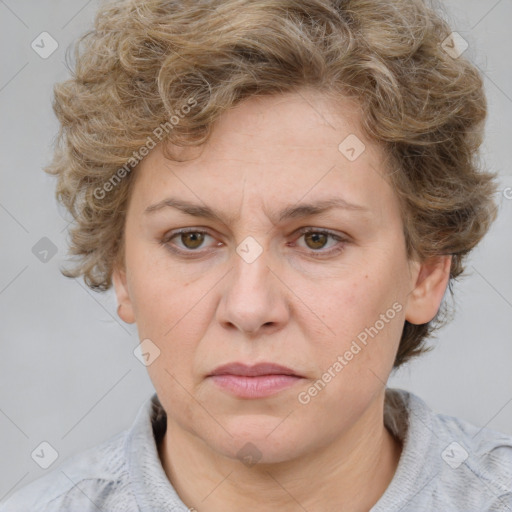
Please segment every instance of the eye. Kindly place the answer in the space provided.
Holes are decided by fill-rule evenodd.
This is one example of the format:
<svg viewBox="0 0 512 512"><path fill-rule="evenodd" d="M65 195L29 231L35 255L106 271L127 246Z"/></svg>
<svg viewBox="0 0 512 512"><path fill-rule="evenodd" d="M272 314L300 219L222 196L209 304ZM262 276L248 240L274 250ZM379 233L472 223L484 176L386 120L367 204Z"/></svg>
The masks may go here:
<svg viewBox="0 0 512 512"><path fill-rule="evenodd" d="M327 230L321 230L309 227L299 229L301 235L298 239L304 238L307 248L311 249L310 254L315 257L321 257L336 254L342 251L349 240L344 237L331 232ZM331 249L320 251L322 249L326 246L329 239L339 243L334 245Z"/></svg>
<svg viewBox="0 0 512 512"><path fill-rule="evenodd" d="M183 229L177 230L170 233L162 240L162 244L174 253L195 252L200 252L196 250L201 247L206 237L210 236L206 231L195 228ZM180 246L174 243L170 244L169 242L176 238L184 245Z"/></svg>
<svg viewBox="0 0 512 512"><path fill-rule="evenodd" d="M299 230L300 237L297 239L304 238L307 248L311 249L307 254L317 257L323 257L332 255L341 252L349 241L349 239L326 230L317 229L310 227L306 227ZM198 250L203 246L206 237L215 238L207 233L207 231L195 228L184 228L168 233L161 242L167 249L176 254L181 255L185 254L189 256L196 252L199 257L205 252ZM321 250L326 246L329 239L338 242L331 249L325 250ZM177 239L182 245L172 242L173 239ZM223 244L220 242L216 243L217 247Z"/></svg>

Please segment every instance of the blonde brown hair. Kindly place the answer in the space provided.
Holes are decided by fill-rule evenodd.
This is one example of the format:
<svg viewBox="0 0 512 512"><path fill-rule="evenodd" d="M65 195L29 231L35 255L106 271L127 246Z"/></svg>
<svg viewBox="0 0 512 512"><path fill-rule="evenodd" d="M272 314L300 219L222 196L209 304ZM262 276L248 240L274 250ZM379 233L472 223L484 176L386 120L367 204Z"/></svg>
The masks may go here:
<svg viewBox="0 0 512 512"><path fill-rule="evenodd" d="M58 176L57 197L74 216L70 248L78 260L75 268L64 273L74 278L83 275L88 287L104 291L111 287L112 271L122 253L124 220L135 167L141 157L140 149L160 141L184 145L199 145L206 141L218 115L250 96L295 91L307 87L339 97L351 97L359 102L365 135L381 144L389 156L390 178L403 209L404 233L409 257L452 254L449 286L464 270L464 257L479 243L496 216L494 174L482 170L477 157L487 110L480 72L467 59L448 54L442 44L452 30L425 0L121 0L104 4L97 13L94 28L78 41L75 53L75 68L72 78L55 86L54 109L61 126L53 161L45 170ZM434 320L424 325L405 324L394 368L428 349L423 341L442 325L447 310L442 307Z"/></svg>

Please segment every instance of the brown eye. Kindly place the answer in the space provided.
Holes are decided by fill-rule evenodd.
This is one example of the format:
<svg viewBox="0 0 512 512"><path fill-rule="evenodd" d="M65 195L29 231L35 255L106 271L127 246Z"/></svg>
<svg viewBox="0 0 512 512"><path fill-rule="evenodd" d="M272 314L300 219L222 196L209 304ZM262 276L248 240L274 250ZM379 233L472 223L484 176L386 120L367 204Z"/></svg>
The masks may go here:
<svg viewBox="0 0 512 512"><path fill-rule="evenodd" d="M181 230L168 233L161 242L168 249L177 254L187 254L191 255L194 253L200 254L205 251L198 250L204 246L205 238L207 237L214 238L205 231L187 228Z"/></svg>
<svg viewBox="0 0 512 512"><path fill-rule="evenodd" d="M314 249L320 249L324 247L327 242L330 235L322 232L309 232L304 235L304 238L309 248Z"/></svg>
<svg viewBox="0 0 512 512"><path fill-rule="evenodd" d="M320 258L321 257L327 257L336 255L342 252L346 245L351 242L348 238L326 230L316 229L310 227L306 227L299 230L300 236L297 240L301 240L301 243L296 242L293 244L308 250L306 251L311 256ZM329 246L329 240L331 243Z"/></svg>
<svg viewBox="0 0 512 512"><path fill-rule="evenodd" d="M180 234L180 239L184 246L188 249L196 249L201 246L204 240L205 233L199 232L187 232Z"/></svg>

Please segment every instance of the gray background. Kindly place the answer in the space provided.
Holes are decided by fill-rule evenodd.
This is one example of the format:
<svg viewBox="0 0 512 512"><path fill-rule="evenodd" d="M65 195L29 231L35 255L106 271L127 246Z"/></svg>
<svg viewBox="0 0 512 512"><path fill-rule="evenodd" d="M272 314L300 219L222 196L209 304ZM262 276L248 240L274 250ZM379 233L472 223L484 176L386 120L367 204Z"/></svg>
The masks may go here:
<svg viewBox="0 0 512 512"><path fill-rule="evenodd" d="M0 338L2 354L0 361L0 500L53 468L69 456L97 444L130 425L143 401L154 391L145 368L132 354L139 341L134 327L118 321L114 293L98 294L86 289L82 281L66 279L58 271L66 256L66 216L54 199L54 180L40 170L49 161L57 124L51 110L52 84L66 78L65 54L67 46L90 25L98 1L31 0L0 0L0 112L2 156L0 167L0 225L2 240L0 255ZM512 270L512 200L501 194L499 220L468 261L468 276L455 286L457 311L454 321L439 333L434 351L393 375L388 385L413 390L437 411L463 418L470 422L512 434ZM469 42L468 54L484 73L490 111L484 155L488 167L500 172L502 192L512 185L510 154L512 135L512 68L510 64L512 0L451 0L444 3L451 26ZM60 455L48 470L41 469L30 456L42 441L48 441ZM57 40L60 47L45 60L31 49L31 42L45 30ZM41 262L31 250L42 237L48 237L57 248L57 254L46 263Z"/></svg>

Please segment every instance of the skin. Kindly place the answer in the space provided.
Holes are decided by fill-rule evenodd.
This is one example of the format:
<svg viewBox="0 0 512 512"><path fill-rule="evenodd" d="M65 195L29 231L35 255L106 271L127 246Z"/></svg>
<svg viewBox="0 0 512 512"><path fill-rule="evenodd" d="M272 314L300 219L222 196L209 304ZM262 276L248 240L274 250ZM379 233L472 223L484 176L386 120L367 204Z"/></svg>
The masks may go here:
<svg viewBox="0 0 512 512"><path fill-rule="evenodd" d="M363 137L357 105L345 99L333 100L313 90L244 100L220 118L204 148L183 150L191 160L178 163L165 158L159 145L137 167L126 219L124 263L113 275L121 319L129 323L136 322L141 340L148 338L162 351L147 369L168 418L168 428L159 450L165 472L185 504L200 511L258 511L367 511L382 495L392 479L400 457L401 445L383 425L384 390L396 355L404 321L419 324L430 321L438 310L449 279L450 255L421 262L407 259L398 199L386 179L386 158L381 148ZM268 361L286 365L305 377L292 387L262 399L239 399L218 388L207 375L219 365L237 360L249 364ZM397 302L402 308L307 405L299 402L298 395L310 388L365 329L371 326ZM332 209L322 214L278 222L274 214L288 206L336 196L367 208L367 212ZM194 217L169 206L145 214L146 208L172 196L217 210L225 221ZM337 147L350 134L355 134L367 147L355 161L349 161ZM258 241L263 252L251 263L247 263L235 250L248 235ZM169 232L186 226L209 231L201 243L179 235L169 241ZM256 465L244 465L236 453L249 442L256 446L261 458ZM316 240L297 231L303 227L329 230L349 241L344 243L328 237ZM182 256L172 253L165 244L186 251ZM326 254L338 246L342 252Z"/></svg>

